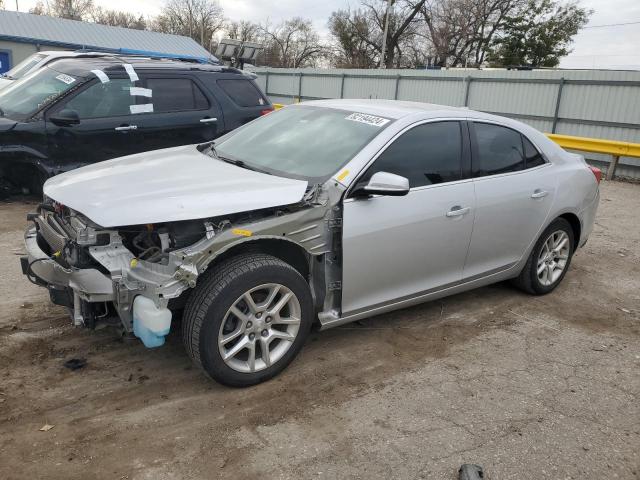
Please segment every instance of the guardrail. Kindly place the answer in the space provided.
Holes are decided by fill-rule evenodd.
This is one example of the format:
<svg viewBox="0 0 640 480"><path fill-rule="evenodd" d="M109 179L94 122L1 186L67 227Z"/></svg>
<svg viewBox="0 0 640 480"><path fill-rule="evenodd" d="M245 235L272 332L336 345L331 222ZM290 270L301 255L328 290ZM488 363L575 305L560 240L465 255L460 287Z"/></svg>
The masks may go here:
<svg viewBox="0 0 640 480"><path fill-rule="evenodd" d="M606 179L610 180L613 178L620 156L640 158L640 144L635 143L573 136L554 134L547 134L548 137L563 148L574 150L596 153L607 154L612 156L612 160L609 164L606 175Z"/></svg>

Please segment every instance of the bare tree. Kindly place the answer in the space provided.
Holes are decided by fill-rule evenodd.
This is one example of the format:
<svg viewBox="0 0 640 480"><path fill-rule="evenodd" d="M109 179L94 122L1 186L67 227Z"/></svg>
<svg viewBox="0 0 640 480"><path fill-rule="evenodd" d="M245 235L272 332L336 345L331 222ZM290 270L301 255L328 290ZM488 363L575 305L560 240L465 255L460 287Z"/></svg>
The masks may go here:
<svg viewBox="0 0 640 480"><path fill-rule="evenodd" d="M512 12L522 4L524 0L429 0L420 8L424 27L422 35L427 43L430 54L431 64L442 66L479 66L483 64L492 40L495 35L503 26L508 14Z"/></svg>
<svg viewBox="0 0 640 480"><path fill-rule="evenodd" d="M240 21L231 21L227 23L225 28L227 37L232 39L239 40L243 42L258 42L262 33L260 25L248 21L242 20Z"/></svg>
<svg viewBox="0 0 640 480"><path fill-rule="evenodd" d="M206 48L210 48L212 36L218 31L222 30L225 24L225 20L222 9L216 1L210 0L169 0L153 23L151 29L162 32L188 36L197 41Z"/></svg>
<svg viewBox="0 0 640 480"><path fill-rule="evenodd" d="M39 0L36 4L29 12L33 14L54 16L55 17L76 20L84 20L88 18L93 8L93 0L52 0L44 2Z"/></svg>
<svg viewBox="0 0 640 480"><path fill-rule="evenodd" d="M138 16L128 12L124 12L116 10L104 9L98 6L96 6L91 12L90 17L93 22L100 24L140 30L145 30L147 27L147 23L145 19L142 15Z"/></svg>
<svg viewBox="0 0 640 480"><path fill-rule="evenodd" d="M331 62L337 68L375 68L378 63L380 50L370 40L373 36L373 25L362 11L349 12L343 9L332 13L328 24L330 32L334 40Z"/></svg>
<svg viewBox="0 0 640 480"><path fill-rule="evenodd" d="M272 28L268 23L261 27L265 49L266 63L271 66L297 68L316 65L327 53L325 46L321 43L319 35L315 30L309 20L296 17L285 21Z"/></svg>
<svg viewBox="0 0 640 480"><path fill-rule="evenodd" d="M362 0L362 9L351 12L339 11L330 20L330 30L345 54L349 50L354 38L367 45L366 49L360 49L361 52L368 51L369 58L379 65L381 61L384 30L387 8L386 0ZM421 22L419 14L426 0L413 1L409 0L388 0L393 2L393 8L389 14L386 44L385 64L388 68L403 66L403 50L416 34ZM341 33L336 36L336 31ZM375 55L371 56L374 51Z"/></svg>

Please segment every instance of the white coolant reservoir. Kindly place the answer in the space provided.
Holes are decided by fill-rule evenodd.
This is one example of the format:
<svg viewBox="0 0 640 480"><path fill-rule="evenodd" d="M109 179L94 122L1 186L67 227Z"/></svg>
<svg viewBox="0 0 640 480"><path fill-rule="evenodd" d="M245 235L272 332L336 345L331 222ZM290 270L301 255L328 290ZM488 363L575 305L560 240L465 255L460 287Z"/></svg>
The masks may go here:
<svg viewBox="0 0 640 480"><path fill-rule="evenodd" d="M158 308L152 300L146 297L139 295L134 299L133 306L133 328L135 336L141 339L144 345L148 348L158 347L164 344L165 340L165 336L169 333L172 314L170 310L166 308Z"/></svg>

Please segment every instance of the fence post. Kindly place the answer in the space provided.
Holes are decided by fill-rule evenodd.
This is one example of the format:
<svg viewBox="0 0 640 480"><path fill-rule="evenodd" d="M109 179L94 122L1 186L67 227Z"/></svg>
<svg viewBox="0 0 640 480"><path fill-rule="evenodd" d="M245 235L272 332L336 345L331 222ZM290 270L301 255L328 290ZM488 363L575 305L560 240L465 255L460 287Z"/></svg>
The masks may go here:
<svg viewBox="0 0 640 480"><path fill-rule="evenodd" d="M341 78L340 95L340 99L344 98L344 91L345 77L345 73L342 73Z"/></svg>
<svg viewBox="0 0 640 480"><path fill-rule="evenodd" d="M397 74L396 78L395 87L394 100L397 100L398 98L399 86L401 78L400 74Z"/></svg>
<svg viewBox="0 0 640 480"><path fill-rule="evenodd" d="M265 95L267 96L270 94L268 93L269 87L269 71L266 71L265 76Z"/></svg>
<svg viewBox="0 0 640 480"><path fill-rule="evenodd" d="M470 90L470 86L472 81L472 77L468 75L465 79L465 89L464 106L468 108Z"/></svg>
<svg viewBox="0 0 640 480"><path fill-rule="evenodd" d="M565 78L563 76L560 80L557 95L552 127L552 133L556 133L559 111L561 103L562 94L563 88L565 82Z"/></svg>
<svg viewBox="0 0 640 480"><path fill-rule="evenodd" d="M303 72L299 72L298 94L298 103L302 102L301 101L302 86Z"/></svg>
<svg viewBox="0 0 640 480"><path fill-rule="evenodd" d="M607 170L606 176L606 180L612 180L614 176L617 165L619 161L619 156L617 155L613 155L610 163Z"/></svg>

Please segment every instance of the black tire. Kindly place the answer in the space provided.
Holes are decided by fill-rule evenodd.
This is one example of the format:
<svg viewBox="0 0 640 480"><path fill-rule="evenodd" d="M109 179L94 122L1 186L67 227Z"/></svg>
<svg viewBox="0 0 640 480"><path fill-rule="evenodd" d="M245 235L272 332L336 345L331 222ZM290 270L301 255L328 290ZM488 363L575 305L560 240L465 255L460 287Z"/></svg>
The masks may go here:
<svg viewBox="0 0 640 480"><path fill-rule="evenodd" d="M528 293L534 295L544 295L554 290L561 282L569 269L572 257L575 250L575 242L573 230L569 222L562 218L557 218L545 229L536 243L523 269L518 277L513 282L515 286ZM538 277L537 270L537 262L544 244L551 234L560 230L564 231L568 236L570 241L568 258L564 269L558 279L549 285L543 285Z"/></svg>
<svg viewBox="0 0 640 480"><path fill-rule="evenodd" d="M284 261L269 255L257 253L249 253L234 257L207 271L202 277L187 301L182 322L183 341L187 352L195 364L204 370L211 378L224 385L235 387L247 387L270 379L285 369L301 349L307 338L313 322L313 302L308 283L298 271ZM271 366L257 372L245 373L234 370L225 363L218 347L218 334L227 311L237 299L250 289L266 283L277 283L285 286L295 294L300 304L301 310L300 326L295 339L285 354Z"/></svg>

